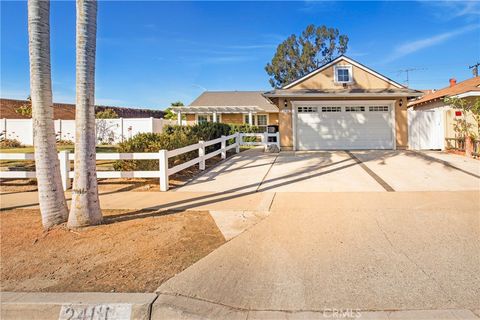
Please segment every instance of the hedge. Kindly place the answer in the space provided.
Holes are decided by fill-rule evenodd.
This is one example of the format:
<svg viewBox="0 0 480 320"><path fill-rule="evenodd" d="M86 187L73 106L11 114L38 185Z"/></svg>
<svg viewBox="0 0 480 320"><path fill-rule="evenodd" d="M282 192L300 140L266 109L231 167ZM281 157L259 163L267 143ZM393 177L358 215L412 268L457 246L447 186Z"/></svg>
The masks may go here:
<svg viewBox="0 0 480 320"><path fill-rule="evenodd" d="M119 144L119 153L147 152L157 152L162 149L167 150L172 150L198 143L199 140L207 141L219 138L223 135L227 136L236 132L258 132L258 128L253 126L245 125L233 125L221 123L208 123L210 122L189 126L167 126L162 133L141 133ZM158 160L119 160L114 163L114 170L121 171L152 170L158 169ZM196 158L199 152L195 150L169 159L169 166L173 166L186 161ZM219 143L206 148L207 153L211 152L220 148Z"/></svg>

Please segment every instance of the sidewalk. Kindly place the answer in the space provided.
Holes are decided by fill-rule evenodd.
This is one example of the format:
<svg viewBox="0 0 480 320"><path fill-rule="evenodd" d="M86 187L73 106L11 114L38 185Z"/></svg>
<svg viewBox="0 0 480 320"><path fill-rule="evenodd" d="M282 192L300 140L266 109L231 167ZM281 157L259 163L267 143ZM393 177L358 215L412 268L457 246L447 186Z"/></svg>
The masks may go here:
<svg viewBox="0 0 480 320"><path fill-rule="evenodd" d="M241 193L237 192L131 192L127 191L125 192L101 193L99 197L102 209L161 210L214 210L218 211L222 210L243 211L268 211L275 193L257 193L253 191L249 191ZM38 196L37 192L24 192L22 193L6 193L0 194L1 199L0 206L0 210L17 209L27 209L38 208ZM69 205L70 203L71 195L68 191L66 194Z"/></svg>

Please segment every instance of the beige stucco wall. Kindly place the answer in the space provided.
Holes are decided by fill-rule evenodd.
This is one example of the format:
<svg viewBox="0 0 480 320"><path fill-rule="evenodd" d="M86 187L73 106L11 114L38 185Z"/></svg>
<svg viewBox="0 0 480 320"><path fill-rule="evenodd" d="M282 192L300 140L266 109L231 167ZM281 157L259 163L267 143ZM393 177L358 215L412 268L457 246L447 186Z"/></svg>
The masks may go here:
<svg viewBox="0 0 480 320"><path fill-rule="evenodd" d="M292 104L290 99L277 99L273 101L278 105L280 111L279 116L280 124L279 122L280 139L280 143L283 150L289 150L293 149L293 138L292 115ZM407 110L407 102L406 98L388 99L390 100L395 100L395 119L396 139L397 149L406 149L408 146L408 133ZM373 100L385 100L385 98L381 99L374 99L370 98L366 99L329 99L295 98L294 101L341 101L339 100L346 101ZM284 112L285 108L285 101L287 101L287 112ZM400 106L400 102L402 99L402 106Z"/></svg>
<svg viewBox="0 0 480 320"><path fill-rule="evenodd" d="M465 115L462 110L458 109L454 109L444 103L443 100L435 100L437 101L430 102L420 106L415 106L415 110L441 109L443 113L444 121L444 134L445 138L454 138L458 136L454 129L454 125L456 120L465 119L471 126L471 132L476 133L478 132L478 125L472 113L468 111ZM475 97L464 98L471 103L475 102L474 101ZM455 115L456 111L462 111L462 115L460 116Z"/></svg>
<svg viewBox="0 0 480 320"><path fill-rule="evenodd" d="M301 82L290 88L291 90L306 89L341 89L343 85L334 83L334 65L350 65L346 60L340 60L339 62ZM357 89L378 89L397 88L388 82L362 69L352 65L352 71L354 82L348 85L348 88Z"/></svg>

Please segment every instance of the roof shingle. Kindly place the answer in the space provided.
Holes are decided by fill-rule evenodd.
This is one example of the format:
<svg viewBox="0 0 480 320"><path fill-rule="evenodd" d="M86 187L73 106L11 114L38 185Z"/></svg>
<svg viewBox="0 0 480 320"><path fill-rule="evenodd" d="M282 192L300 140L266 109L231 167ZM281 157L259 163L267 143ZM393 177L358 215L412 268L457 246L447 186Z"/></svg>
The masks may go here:
<svg viewBox="0 0 480 320"><path fill-rule="evenodd" d="M433 101L444 97L457 95L468 92L473 91L480 91L480 76L476 76L478 77L471 78L461 82L451 87L450 86L430 93L425 95L421 98L410 103L409 106L413 106Z"/></svg>
<svg viewBox="0 0 480 320"><path fill-rule="evenodd" d="M257 107L265 112L278 112L278 108L265 97L263 95L263 91L205 91L188 106L193 107Z"/></svg>

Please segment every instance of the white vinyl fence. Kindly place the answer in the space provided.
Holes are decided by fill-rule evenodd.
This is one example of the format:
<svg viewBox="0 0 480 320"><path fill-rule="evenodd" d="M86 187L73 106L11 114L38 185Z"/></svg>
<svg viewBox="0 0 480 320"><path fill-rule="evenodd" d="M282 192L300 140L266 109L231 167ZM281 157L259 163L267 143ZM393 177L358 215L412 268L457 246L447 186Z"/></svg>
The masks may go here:
<svg viewBox="0 0 480 320"><path fill-rule="evenodd" d="M120 118L116 119L96 119L96 127L97 143L112 144L121 142L132 137L138 133L161 133L165 125L176 125L176 121L163 119L151 118ZM33 134L32 119L4 119L0 120L0 131L6 139L17 139L24 145L33 145ZM67 140L75 142L75 120L55 120L54 123L57 140Z"/></svg>
<svg viewBox="0 0 480 320"><path fill-rule="evenodd" d="M222 159L225 159L228 150L235 149L235 153L240 153L240 145L268 145L268 137L275 137L277 142L271 142L279 146L279 132L273 134L264 133L256 134L251 134L237 133L227 136L222 136L216 139L207 141L200 141L196 144L172 150L160 150L159 152L147 153L96 153L96 160L159 160L159 170L151 171L97 171L97 178L159 178L160 187L160 191L167 191L169 188L168 180L170 176L189 167L199 164L199 170L205 170L205 161L220 154ZM71 187L71 180L74 176L74 171L70 171L70 161L74 161L74 154L67 151L61 151L59 155L62 184L65 191ZM33 171L0 171L0 179L20 179L25 178L29 179L36 178L36 173ZM173 167L169 167L168 159L194 150L198 150L198 157ZM34 160L34 154L18 153L0 153L0 160ZM256 136L261 138L262 142L243 142L243 137L247 137ZM220 149L205 154L205 148L216 144L220 144ZM233 143L228 144L229 141L233 141Z"/></svg>

